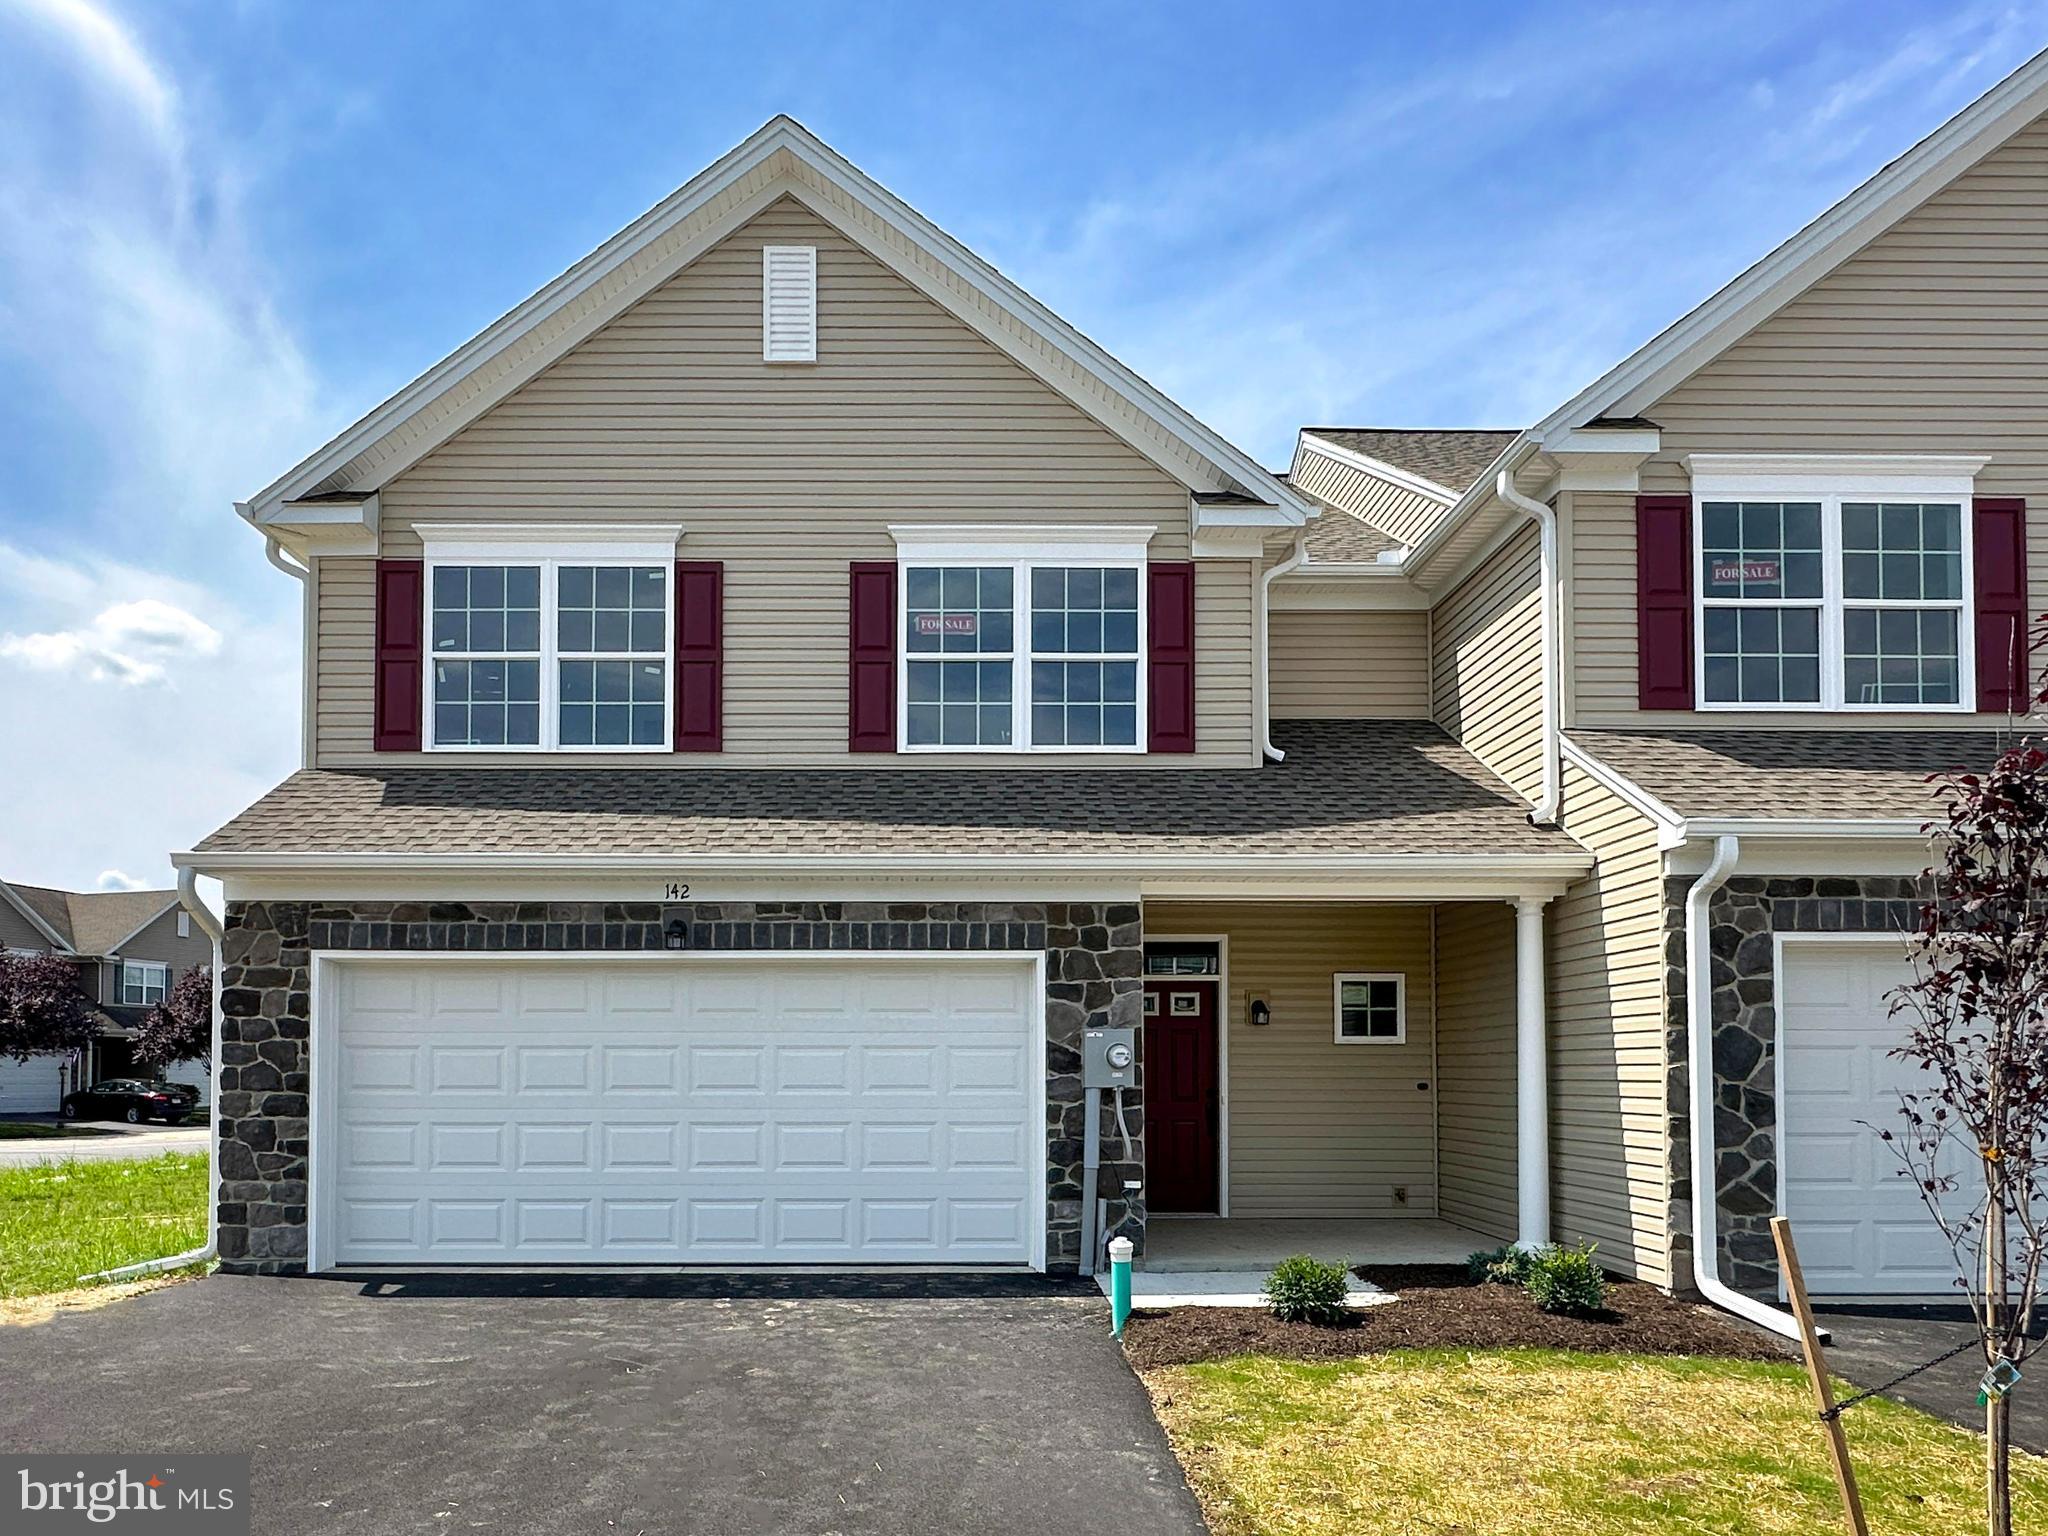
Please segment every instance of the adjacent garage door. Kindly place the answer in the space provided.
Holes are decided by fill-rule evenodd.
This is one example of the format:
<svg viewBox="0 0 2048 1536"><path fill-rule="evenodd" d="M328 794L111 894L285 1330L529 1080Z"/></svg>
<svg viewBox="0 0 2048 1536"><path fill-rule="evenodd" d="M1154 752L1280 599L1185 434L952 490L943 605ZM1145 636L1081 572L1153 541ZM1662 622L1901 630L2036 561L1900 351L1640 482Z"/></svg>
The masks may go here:
<svg viewBox="0 0 2048 1536"><path fill-rule="evenodd" d="M315 1263L1030 1263L1042 1214L1042 1065L1033 1044L1032 968L1014 961L662 958L651 961L340 962L330 966L316 1023Z"/></svg>
<svg viewBox="0 0 2048 1536"><path fill-rule="evenodd" d="M56 1114L62 1097L65 1057L53 1054L31 1056L26 1062L19 1062L11 1057L0 1056L0 1114Z"/></svg>
<svg viewBox="0 0 2048 1536"><path fill-rule="evenodd" d="M1903 1022L1889 1017L1890 993L1911 977L1903 945L1892 941L1786 943L1779 985L1783 1027L1781 1126L1785 1208L1792 1221L1806 1280L1817 1295L1954 1295L1948 1251L1910 1180L1900 1177L1898 1159L1871 1128L1900 1125L1898 1090L1917 1074L1886 1054L1902 1040Z"/></svg>

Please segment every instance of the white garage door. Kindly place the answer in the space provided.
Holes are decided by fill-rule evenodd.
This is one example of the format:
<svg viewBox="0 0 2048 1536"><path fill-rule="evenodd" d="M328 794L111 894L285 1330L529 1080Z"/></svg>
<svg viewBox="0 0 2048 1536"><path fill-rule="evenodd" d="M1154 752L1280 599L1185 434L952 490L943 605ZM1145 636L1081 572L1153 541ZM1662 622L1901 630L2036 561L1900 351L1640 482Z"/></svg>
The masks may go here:
<svg viewBox="0 0 2048 1536"><path fill-rule="evenodd" d="M1903 1038L1905 1021L1889 1018L1890 993L1912 976L1902 942L1788 942L1779 985L1784 1037L1782 1128L1785 1198L1807 1283L1817 1295L1954 1295L1948 1251L1911 1181L1900 1176L1897 1156L1872 1130L1902 1125L1898 1090L1922 1075L1887 1055Z"/></svg>
<svg viewBox="0 0 2048 1536"><path fill-rule="evenodd" d="M1029 1263L1041 1220L1043 1067L1034 1059L1030 967L1006 960L694 959L684 961L337 962L316 1029L316 1263Z"/></svg>
<svg viewBox="0 0 2048 1536"><path fill-rule="evenodd" d="M25 1063L10 1057L0 1057L0 1114L56 1114L62 1097L65 1057L53 1054L31 1056Z"/></svg>

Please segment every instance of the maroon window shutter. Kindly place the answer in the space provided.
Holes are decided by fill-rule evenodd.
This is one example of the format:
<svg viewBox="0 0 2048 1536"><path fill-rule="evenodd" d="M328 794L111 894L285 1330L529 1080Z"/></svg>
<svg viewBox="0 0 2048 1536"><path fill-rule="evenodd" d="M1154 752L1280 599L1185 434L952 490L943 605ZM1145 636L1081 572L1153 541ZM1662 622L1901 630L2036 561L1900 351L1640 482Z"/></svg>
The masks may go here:
<svg viewBox="0 0 2048 1536"><path fill-rule="evenodd" d="M675 708L673 748L677 752L717 752L722 750L722 649L723 563L716 561L677 561L675 568Z"/></svg>
<svg viewBox="0 0 2048 1536"><path fill-rule="evenodd" d="M2025 499L2016 497L1977 497L1973 502L1975 626L1977 709L1985 712L2024 713L2028 707L2029 679L2027 633L2028 598Z"/></svg>
<svg viewBox="0 0 2048 1536"><path fill-rule="evenodd" d="M1693 572L1690 497L1682 495L1641 495L1637 496L1638 703L1645 710L1692 710L1695 706L1693 667Z"/></svg>
<svg viewBox="0 0 2048 1536"><path fill-rule="evenodd" d="M377 751L420 751L422 746L422 708L424 677L424 561L381 559L376 562L374 713L373 748Z"/></svg>
<svg viewBox="0 0 2048 1536"><path fill-rule="evenodd" d="M855 561L850 564L849 646L849 750L856 753L893 752L897 749L896 697L897 567L895 561Z"/></svg>
<svg viewBox="0 0 2048 1536"><path fill-rule="evenodd" d="M1147 669L1148 751L1155 753L1192 753L1195 749L1195 571L1193 562L1151 562L1146 566L1148 618L1148 665Z"/></svg>

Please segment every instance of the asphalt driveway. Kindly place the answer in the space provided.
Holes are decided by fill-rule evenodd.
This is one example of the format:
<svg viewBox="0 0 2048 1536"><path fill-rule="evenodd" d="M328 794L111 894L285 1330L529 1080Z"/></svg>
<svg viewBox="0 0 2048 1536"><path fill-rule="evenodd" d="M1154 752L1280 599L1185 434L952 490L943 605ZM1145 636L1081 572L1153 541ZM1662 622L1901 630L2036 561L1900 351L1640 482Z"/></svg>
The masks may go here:
<svg viewBox="0 0 2048 1536"><path fill-rule="evenodd" d="M1823 1307L1818 1314L1834 1339L1826 1352L1831 1371L1865 1389L1877 1387L1975 1337L1963 1311L1952 1307L1879 1306ZM1891 1389L1889 1396L1972 1429L1982 1430L1985 1417L1975 1398L1985 1368L1981 1354L1974 1349L1934 1366ZM2013 1396L2012 1426L2014 1442L2038 1454L2048 1454L2048 1355L2029 1365L2025 1378Z"/></svg>
<svg viewBox="0 0 2048 1536"><path fill-rule="evenodd" d="M28 1327L0 1329L0 1444L17 1451L251 1452L256 1529L267 1533L498 1530L589 1533L916 1532L1198 1533L1204 1525L1142 1389L1110 1339L1101 1296L1036 1277L949 1279L828 1277L731 1282L654 1275L616 1278L426 1277L407 1282L210 1277Z"/></svg>
<svg viewBox="0 0 2048 1536"><path fill-rule="evenodd" d="M168 1152L205 1152L209 1146L210 1128L204 1119L195 1123L174 1127L157 1124L132 1126L122 1122L90 1122L89 1133L18 1139L0 1139L0 1168L74 1160L112 1160L153 1158ZM62 1122L33 1122L58 1125Z"/></svg>

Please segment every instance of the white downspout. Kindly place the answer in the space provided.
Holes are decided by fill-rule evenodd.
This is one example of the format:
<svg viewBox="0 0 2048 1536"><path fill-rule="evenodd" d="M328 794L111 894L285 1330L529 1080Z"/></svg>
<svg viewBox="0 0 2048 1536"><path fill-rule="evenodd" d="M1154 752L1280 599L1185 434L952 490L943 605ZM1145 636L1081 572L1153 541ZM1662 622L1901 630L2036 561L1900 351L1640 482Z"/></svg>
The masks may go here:
<svg viewBox="0 0 2048 1536"><path fill-rule="evenodd" d="M1514 486L1510 472L1502 469L1496 477L1496 493L1502 501L1536 519L1540 536L1540 612L1543 694L1543 758L1541 798L1528 817L1533 824L1549 826L1557 824L1561 803L1561 671L1557 593L1559 578L1557 517L1551 507L1522 493Z"/></svg>
<svg viewBox="0 0 2048 1536"><path fill-rule="evenodd" d="M301 699L302 721L301 741L302 767L312 767L314 718L311 695L313 624L312 604L313 596L309 564L299 564L286 557L279 540L274 535L265 534L265 555L271 564L299 582L302 590L302 621L301 632L302 658Z"/></svg>
<svg viewBox="0 0 2048 1536"><path fill-rule="evenodd" d="M1687 1035L1690 1088L1693 1275L1696 1288L1707 1301L1789 1339L1801 1336L1795 1320L1785 1312L1737 1292L1721 1280L1718 1273L1718 1202L1715 1170L1713 1034L1710 917L1711 899L1733 872L1741 851L1738 837L1725 834L1715 838L1713 858L1686 896Z"/></svg>
<svg viewBox="0 0 2048 1536"><path fill-rule="evenodd" d="M197 896L195 871L188 867L178 869L177 890L182 905L212 941L213 954L209 1099L209 1166L207 1234L204 1246L175 1255L136 1263L81 1277L83 1283L123 1281L212 1261L217 1255L220 1184L220 1099L217 1086L222 1052L223 1022L221 987L223 968L223 932L219 921Z"/></svg>
<svg viewBox="0 0 2048 1536"><path fill-rule="evenodd" d="M1277 763L1284 761L1285 753L1273 745L1271 735L1270 678L1270 591L1272 582L1308 563L1304 531L1297 533L1291 553L1261 575L1258 590L1259 659L1256 676L1257 694L1257 713L1260 724L1260 742L1263 758Z"/></svg>

